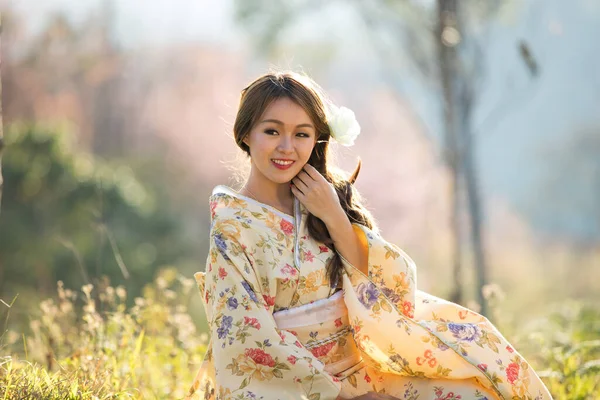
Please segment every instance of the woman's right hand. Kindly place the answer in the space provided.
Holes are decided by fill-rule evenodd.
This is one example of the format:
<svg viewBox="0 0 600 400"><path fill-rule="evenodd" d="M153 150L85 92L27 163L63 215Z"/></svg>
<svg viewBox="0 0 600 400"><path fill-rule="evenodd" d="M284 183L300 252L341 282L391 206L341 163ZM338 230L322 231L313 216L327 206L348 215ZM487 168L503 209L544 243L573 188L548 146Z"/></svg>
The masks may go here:
<svg viewBox="0 0 600 400"><path fill-rule="evenodd" d="M336 400L400 400L399 398L389 395L381 393L372 392L368 392L368 393L349 399L343 398L340 396L337 397Z"/></svg>

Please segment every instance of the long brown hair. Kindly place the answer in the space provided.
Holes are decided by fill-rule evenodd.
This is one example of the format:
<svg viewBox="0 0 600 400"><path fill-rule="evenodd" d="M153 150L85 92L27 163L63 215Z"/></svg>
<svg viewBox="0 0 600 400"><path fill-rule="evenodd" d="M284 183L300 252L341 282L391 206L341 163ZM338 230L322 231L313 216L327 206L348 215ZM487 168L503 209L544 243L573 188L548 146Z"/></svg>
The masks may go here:
<svg viewBox="0 0 600 400"><path fill-rule="evenodd" d="M269 73L259 77L248 86L242 90L240 103L233 129L236 144L250 157L249 148L243 141L261 117L271 102L280 98L288 98L302 107L307 113L315 126L316 134L316 143L308 162L324 176L326 180L332 184L338 195L342 207L351 222L360 224L375 230L375 222L369 211L362 204L360 195L353 185L357 178L361 167L360 159L352 175L347 179L331 165L328 165L331 131L328 124L325 105L326 99L320 87L310 77L287 71ZM336 251L333 241L323 221L309 213L307 220L307 226L310 236L314 239L323 243L333 251L334 255L327 267L327 273L331 286L336 286L341 276L343 267L341 258Z"/></svg>

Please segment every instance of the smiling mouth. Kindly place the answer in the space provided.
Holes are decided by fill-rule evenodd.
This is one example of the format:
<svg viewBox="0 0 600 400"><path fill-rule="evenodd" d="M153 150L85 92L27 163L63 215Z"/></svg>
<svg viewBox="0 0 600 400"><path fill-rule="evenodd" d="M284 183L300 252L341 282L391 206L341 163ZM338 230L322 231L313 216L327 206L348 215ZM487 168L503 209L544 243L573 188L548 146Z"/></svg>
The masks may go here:
<svg viewBox="0 0 600 400"><path fill-rule="evenodd" d="M291 160L288 160L272 159L272 161L279 165L290 165L295 161Z"/></svg>
<svg viewBox="0 0 600 400"><path fill-rule="evenodd" d="M285 160L273 159L271 160L275 167L279 169L287 169L296 161L290 160Z"/></svg>

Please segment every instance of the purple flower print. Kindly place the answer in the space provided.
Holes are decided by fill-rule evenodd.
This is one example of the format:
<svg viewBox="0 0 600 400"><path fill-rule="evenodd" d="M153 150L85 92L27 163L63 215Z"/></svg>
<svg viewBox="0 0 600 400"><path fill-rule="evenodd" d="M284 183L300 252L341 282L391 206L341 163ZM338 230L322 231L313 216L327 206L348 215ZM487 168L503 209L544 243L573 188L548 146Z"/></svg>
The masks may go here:
<svg viewBox="0 0 600 400"><path fill-rule="evenodd" d="M229 261L230 259L227 254L227 245L224 239L222 234L219 233L214 235L214 240L218 250L224 258L225 260Z"/></svg>
<svg viewBox="0 0 600 400"><path fill-rule="evenodd" d="M394 292L391 288L385 287L381 289L385 296L388 297L389 300L396 304L400 302L401 298L399 295Z"/></svg>
<svg viewBox="0 0 600 400"><path fill-rule="evenodd" d="M222 339L226 337L229 333L230 328L231 328L233 317L231 316L224 316L221 321L221 325L220 326L217 330L219 340L220 339Z"/></svg>
<svg viewBox="0 0 600 400"><path fill-rule="evenodd" d="M242 281L242 285L248 293L250 297L254 302L258 302L258 298L257 298L255 293L251 287L246 281Z"/></svg>
<svg viewBox="0 0 600 400"><path fill-rule="evenodd" d="M409 362L398 354L394 354L390 356L389 359L391 362L396 364L405 366L409 365Z"/></svg>
<svg viewBox="0 0 600 400"><path fill-rule="evenodd" d="M458 324L456 323L449 323L448 328L453 334L453 336L461 341L466 341L470 342L472 341L476 341L481 338L482 333L479 327L473 324L469 323Z"/></svg>
<svg viewBox="0 0 600 400"><path fill-rule="evenodd" d="M358 294L360 302L367 308L370 309L377 301L379 295L379 291L375 285L371 281L367 284L363 283L359 284L358 289Z"/></svg>
<svg viewBox="0 0 600 400"><path fill-rule="evenodd" d="M445 351L449 349L449 347L444 343L440 341L437 345L438 345L438 349L442 350L440 351Z"/></svg>
<svg viewBox="0 0 600 400"><path fill-rule="evenodd" d="M238 300L234 297L232 297L228 299L227 303L227 307L231 310L237 309L238 305Z"/></svg>

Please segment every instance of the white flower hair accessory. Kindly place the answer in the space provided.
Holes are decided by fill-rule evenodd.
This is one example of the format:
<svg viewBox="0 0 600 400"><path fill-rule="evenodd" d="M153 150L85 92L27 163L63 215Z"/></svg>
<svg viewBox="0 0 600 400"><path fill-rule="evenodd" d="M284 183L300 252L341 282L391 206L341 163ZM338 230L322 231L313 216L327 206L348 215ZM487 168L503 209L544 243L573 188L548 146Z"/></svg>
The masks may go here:
<svg viewBox="0 0 600 400"><path fill-rule="evenodd" d="M345 107L338 107L330 103L327 108L327 114L328 124L330 128L332 137L340 144L344 146L352 146L360 133L361 129L353 111Z"/></svg>

